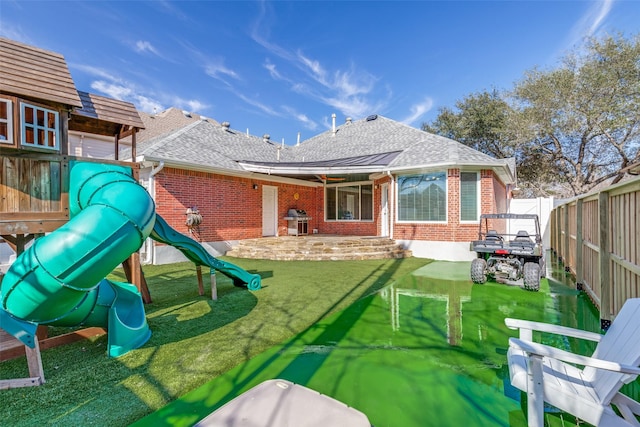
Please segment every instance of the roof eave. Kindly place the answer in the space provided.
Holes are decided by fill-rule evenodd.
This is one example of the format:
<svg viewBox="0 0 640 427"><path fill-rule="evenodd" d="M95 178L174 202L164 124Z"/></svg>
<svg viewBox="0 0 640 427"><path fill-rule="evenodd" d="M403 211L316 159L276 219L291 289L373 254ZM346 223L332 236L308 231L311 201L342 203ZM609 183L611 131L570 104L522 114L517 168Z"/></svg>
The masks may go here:
<svg viewBox="0 0 640 427"><path fill-rule="evenodd" d="M258 173L271 174L277 174L294 175L298 174L303 175L320 175L331 174L335 175L342 174L365 173L371 173L382 172L386 168L383 166L358 166L346 167L342 166L338 167L306 167L302 166L292 167L285 167L258 165L241 162L239 164L244 170Z"/></svg>
<svg viewBox="0 0 640 427"><path fill-rule="evenodd" d="M314 182L293 178L271 175L265 172L242 170L237 170L191 163L174 159L169 159L145 155L137 156L137 162L164 162L165 167L172 167L187 170L212 173L230 176L266 180L273 182L278 182L313 187L323 186L321 183Z"/></svg>

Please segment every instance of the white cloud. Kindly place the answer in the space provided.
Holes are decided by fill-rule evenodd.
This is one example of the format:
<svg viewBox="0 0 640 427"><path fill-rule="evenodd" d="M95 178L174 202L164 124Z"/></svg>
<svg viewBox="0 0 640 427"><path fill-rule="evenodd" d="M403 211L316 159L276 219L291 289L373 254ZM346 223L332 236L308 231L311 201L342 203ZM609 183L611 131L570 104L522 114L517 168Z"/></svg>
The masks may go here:
<svg viewBox="0 0 640 427"><path fill-rule="evenodd" d="M226 67L221 59L214 59L205 66L205 73L211 77L219 80L225 82L223 83L230 84L222 76L227 76L237 80L241 79L235 71Z"/></svg>
<svg viewBox="0 0 640 427"><path fill-rule="evenodd" d="M301 113L297 111L293 108L288 106L283 106L282 109L288 114L296 120L301 123L302 123L305 128L313 131L318 128L318 124L307 116L306 114Z"/></svg>
<svg viewBox="0 0 640 427"><path fill-rule="evenodd" d="M91 83L91 88L100 92L112 98L133 103L138 109L148 113L151 113L164 110L163 106L159 101L142 94L135 91L134 88L113 82L107 82L103 80L98 80Z"/></svg>
<svg viewBox="0 0 640 427"><path fill-rule="evenodd" d="M257 108L267 114L273 116L281 116L281 114L271 107L246 96L240 93L235 93L235 95L248 104L252 106Z"/></svg>
<svg viewBox="0 0 640 427"><path fill-rule="evenodd" d="M196 99L185 99L181 97L167 93L156 93L148 88L143 87L119 77L104 69L87 65L74 65L74 68L82 71L97 78L90 85L93 90L112 98L133 103L137 109L148 113L152 113L164 110L166 105L195 112L200 112L209 108L209 104Z"/></svg>
<svg viewBox="0 0 640 427"><path fill-rule="evenodd" d="M405 124L410 125L421 118L424 114L431 110L433 106L433 101L431 98L427 97L420 103L412 105L410 108L411 115L400 121Z"/></svg>
<svg viewBox="0 0 640 427"><path fill-rule="evenodd" d="M330 70L320 61L305 54L300 50L294 50L283 47L269 40L269 20L271 11L266 3L261 3L261 12L251 28L251 36L254 41L263 47L270 53L285 61L284 65L289 65L291 69L286 75L269 60L264 66L274 79L285 81L289 83L291 91L323 103L349 116L359 117L382 109L387 103L386 93L381 97L376 85L378 79L369 72L360 70L352 63L348 69L340 69Z"/></svg>
<svg viewBox="0 0 640 427"><path fill-rule="evenodd" d="M153 45L148 41L139 40L135 43L135 47L136 52L140 53L149 52L155 55L160 56L160 55Z"/></svg>
<svg viewBox="0 0 640 427"><path fill-rule="evenodd" d="M263 65L264 68L269 71L270 76L274 79L277 80L285 80L284 78L279 72L276 68L276 65L271 62L268 59Z"/></svg>
<svg viewBox="0 0 640 427"><path fill-rule="evenodd" d="M0 19L0 36L16 41L26 44L34 45L34 44L21 28L21 27L13 25L5 20Z"/></svg>
<svg viewBox="0 0 640 427"><path fill-rule="evenodd" d="M573 26L568 38L567 44L569 48L572 48L582 41L583 41L585 37L590 37L596 35L602 29L613 6L614 0L602 0L591 2L591 6L587 10Z"/></svg>

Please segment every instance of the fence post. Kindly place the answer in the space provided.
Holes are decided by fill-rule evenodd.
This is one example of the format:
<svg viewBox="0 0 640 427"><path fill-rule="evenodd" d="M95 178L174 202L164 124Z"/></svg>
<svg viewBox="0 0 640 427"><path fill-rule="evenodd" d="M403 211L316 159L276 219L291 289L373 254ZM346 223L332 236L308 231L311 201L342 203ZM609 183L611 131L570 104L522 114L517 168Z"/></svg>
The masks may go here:
<svg viewBox="0 0 640 427"><path fill-rule="evenodd" d="M576 263L575 268L576 278L576 282L578 286L582 285L584 281L583 260L583 199L578 199L576 205Z"/></svg>
<svg viewBox="0 0 640 427"><path fill-rule="evenodd" d="M564 233L563 244L563 262L565 271L570 271L570 241L569 218L569 212L570 214L569 204L565 204L563 208L563 215L564 213L563 222L563 229Z"/></svg>
<svg viewBox="0 0 640 427"><path fill-rule="evenodd" d="M609 232L610 228L609 209L609 192L600 192L598 197L599 215L599 238L600 286L601 294L599 311L600 315L601 329L607 329L611 322L612 318L611 314L612 288L610 281L610 263Z"/></svg>

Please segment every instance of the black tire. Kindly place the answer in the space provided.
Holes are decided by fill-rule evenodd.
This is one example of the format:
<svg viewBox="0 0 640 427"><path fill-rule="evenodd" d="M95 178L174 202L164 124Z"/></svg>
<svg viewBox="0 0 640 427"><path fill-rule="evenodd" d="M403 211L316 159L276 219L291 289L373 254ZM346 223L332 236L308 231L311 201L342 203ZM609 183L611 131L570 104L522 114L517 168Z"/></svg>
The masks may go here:
<svg viewBox="0 0 640 427"><path fill-rule="evenodd" d="M524 266L523 272L524 280L524 289L531 291L539 291L540 287L540 265L532 262L527 262Z"/></svg>
<svg viewBox="0 0 640 427"><path fill-rule="evenodd" d="M541 278L545 278L546 276L546 262L544 258L540 258L539 260L540 272L540 276Z"/></svg>
<svg viewBox="0 0 640 427"><path fill-rule="evenodd" d="M477 258L472 261L471 266L470 274L471 276L471 280L475 283L479 284L483 284L487 281L486 268L487 264L485 260L481 258Z"/></svg>

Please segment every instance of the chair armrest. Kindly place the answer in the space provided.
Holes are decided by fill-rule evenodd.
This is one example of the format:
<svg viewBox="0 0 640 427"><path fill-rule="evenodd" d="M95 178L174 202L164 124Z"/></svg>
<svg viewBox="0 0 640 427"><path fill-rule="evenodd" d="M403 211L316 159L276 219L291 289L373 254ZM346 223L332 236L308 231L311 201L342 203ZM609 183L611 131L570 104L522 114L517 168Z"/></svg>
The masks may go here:
<svg viewBox="0 0 640 427"><path fill-rule="evenodd" d="M580 355L576 354L550 346L534 342L521 340L516 338L510 338L509 343L510 347L523 351L531 355L536 355L554 359L569 363L593 367L599 369L628 374L636 375L640 375L640 368L609 361Z"/></svg>
<svg viewBox="0 0 640 427"><path fill-rule="evenodd" d="M530 321L518 319L506 318L505 321L506 326L511 329L517 329L534 330L544 332L552 333L565 336L599 342L603 335L596 333L562 326L539 322Z"/></svg>

